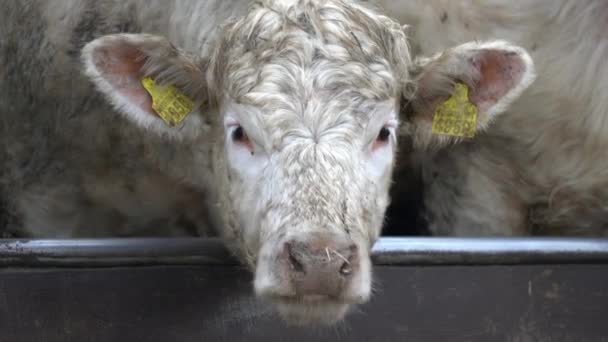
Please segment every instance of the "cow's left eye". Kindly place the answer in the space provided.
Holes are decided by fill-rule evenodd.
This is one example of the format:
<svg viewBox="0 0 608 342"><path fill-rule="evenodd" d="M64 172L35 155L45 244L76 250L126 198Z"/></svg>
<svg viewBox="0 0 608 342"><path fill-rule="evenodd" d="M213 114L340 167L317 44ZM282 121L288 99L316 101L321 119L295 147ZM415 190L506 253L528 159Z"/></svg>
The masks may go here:
<svg viewBox="0 0 608 342"><path fill-rule="evenodd" d="M391 132L390 132L389 128L385 127L383 127L380 131L377 137L376 141L381 143L385 143L389 140Z"/></svg>
<svg viewBox="0 0 608 342"><path fill-rule="evenodd" d="M373 143L372 147L372 151L374 151L385 146L387 146L390 141L392 132L393 125L387 124L381 128L376 137Z"/></svg>

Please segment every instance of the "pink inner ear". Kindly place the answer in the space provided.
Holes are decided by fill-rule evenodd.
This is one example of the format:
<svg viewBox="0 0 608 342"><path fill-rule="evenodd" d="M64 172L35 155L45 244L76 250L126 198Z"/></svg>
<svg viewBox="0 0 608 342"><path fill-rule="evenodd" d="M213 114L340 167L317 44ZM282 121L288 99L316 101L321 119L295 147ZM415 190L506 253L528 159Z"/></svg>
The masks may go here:
<svg viewBox="0 0 608 342"><path fill-rule="evenodd" d="M145 55L135 47L122 43L97 48L93 54L93 62L103 78L109 82L116 92L127 98L130 103L139 107L147 113L156 114L152 108L152 99L148 93L141 84L141 70L145 62Z"/></svg>
<svg viewBox="0 0 608 342"><path fill-rule="evenodd" d="M472 103L476 105L480 111L485 111L494 105L520 82L525 70L525 66L524 62L517 54L513 52L490 50L485 50L475 57L475 64L480 72L480 78L472 88L469 96Z"/></svg>

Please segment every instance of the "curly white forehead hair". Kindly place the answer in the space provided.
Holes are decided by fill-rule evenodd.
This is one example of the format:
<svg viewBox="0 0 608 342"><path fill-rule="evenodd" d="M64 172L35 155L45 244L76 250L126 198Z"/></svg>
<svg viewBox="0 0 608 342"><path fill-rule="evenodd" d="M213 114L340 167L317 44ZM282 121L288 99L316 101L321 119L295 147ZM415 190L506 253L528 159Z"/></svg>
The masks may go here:
<svg viewBox="0 0 608 342"><path fill-rule="evenodd" d="M340 88L341 83L360 84L360 96L382 100L389 96L397 97L403 82L408 82L408 68L411 62L407 39L402 27L391 19L372 10L371 5L352 1L334 0L263 0L254 2L247 16L225 26L222 33L220 47L216 49L210 65L214 70L215 82L208 82L227 92L237 101L252 104L286 102L294 102L292 98L268 99L262 96L267 88L281 89L283 94L300 99L305 98L308 90L303 85L331 91ZM303 83L303 68L308 68L314 77Z"/></svg>

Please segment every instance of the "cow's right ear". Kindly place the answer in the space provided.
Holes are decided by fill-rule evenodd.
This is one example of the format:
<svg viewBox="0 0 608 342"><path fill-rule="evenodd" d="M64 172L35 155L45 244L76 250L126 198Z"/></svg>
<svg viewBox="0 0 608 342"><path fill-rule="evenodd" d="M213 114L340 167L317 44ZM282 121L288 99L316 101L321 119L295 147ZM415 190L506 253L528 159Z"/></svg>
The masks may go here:
<svg viewBox="0 0 608 342"><path fill-rule="evenodd" d="M82 58L85 65L85 73L118 111L140 127L151 130L159 134L177 138L192 138L198 134L202 125L201 109L207 102L208 96L202 62L180 51L163 37L145 34L116 34L101 37L88 43L82 50Z"/></svg>

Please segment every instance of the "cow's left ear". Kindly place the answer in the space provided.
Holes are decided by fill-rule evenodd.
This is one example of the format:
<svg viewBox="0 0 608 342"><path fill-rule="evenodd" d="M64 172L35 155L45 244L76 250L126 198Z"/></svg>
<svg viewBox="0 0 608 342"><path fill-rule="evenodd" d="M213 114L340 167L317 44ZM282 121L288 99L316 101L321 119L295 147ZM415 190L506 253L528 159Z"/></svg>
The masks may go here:
<svg viewBox="0 0 608 342"><path fill-rule="evenodd" d="M82 49L82 57L85 67L85 72L97 87L121 114L140 127L162 135L182 138L197 135L202 127L201 109L207 101L208 94L206 87L203 62L179 50L163 37L145 34L116 34L101 37L90 42Z"/></svg>
<svg viewBox="0 0 608 342"><path fill-rule="evenodd" d="M471 138L488 127L495 118L506 110L531 84L536 76L532 59L524 49L502 41L495 41L483 43L466 43L429 58L421 58L416 61L412 73L414 90L405 95L401 110L402 134L410 135L416 147L422 149L443 147L448 144Z"/></svg>

